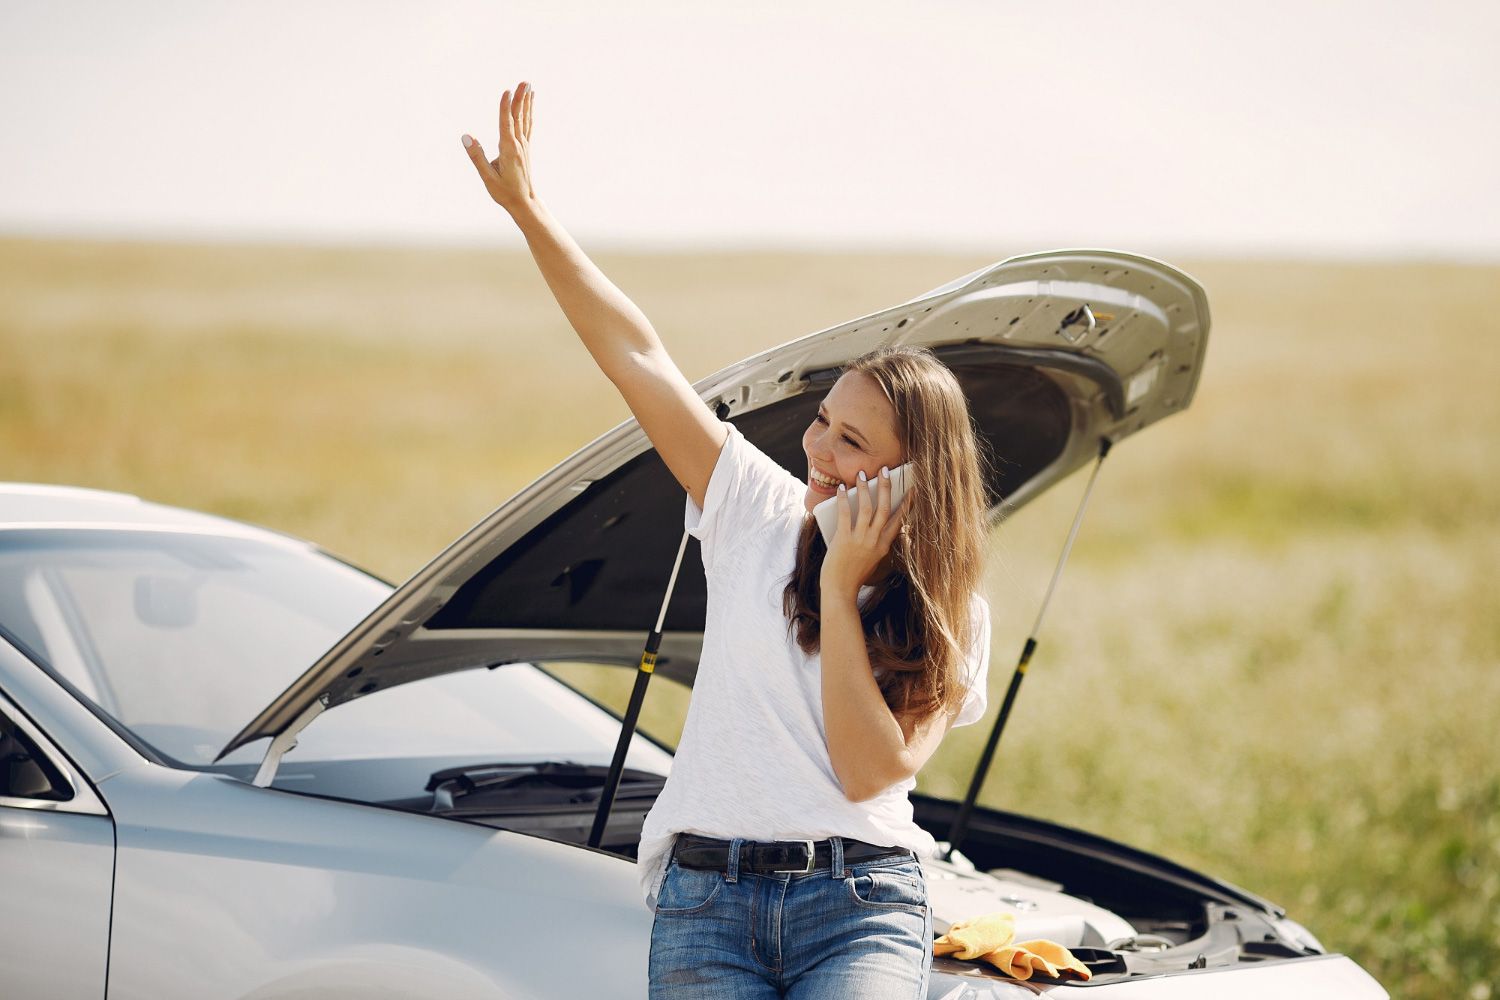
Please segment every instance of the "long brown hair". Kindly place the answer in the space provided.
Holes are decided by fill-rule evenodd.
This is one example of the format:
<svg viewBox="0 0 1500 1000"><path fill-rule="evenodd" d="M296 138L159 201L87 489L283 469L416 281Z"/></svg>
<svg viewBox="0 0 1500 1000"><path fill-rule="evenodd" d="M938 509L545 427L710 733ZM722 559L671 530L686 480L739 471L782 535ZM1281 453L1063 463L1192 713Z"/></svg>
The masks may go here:
<svg viewBox="0 0 1500 1000"><path fill-rule="evenodd" d="M891 545L893 573L876 585L861 614L869 658L887 706L896 714L919 720L937 711L954 712L963 701L964 667L975 636L971 601L981 585L987 528L987 502L980 446L962 389L951 371L926 348L899 346L879 349L850 361L840 373L862 372L878 384L894 408L898 434L913 483L903 499L904 530ZM820 571L828 549L809 512L799 535L795 568L783 592L783 608L803 652L813 655L820 647Z"/></svg>

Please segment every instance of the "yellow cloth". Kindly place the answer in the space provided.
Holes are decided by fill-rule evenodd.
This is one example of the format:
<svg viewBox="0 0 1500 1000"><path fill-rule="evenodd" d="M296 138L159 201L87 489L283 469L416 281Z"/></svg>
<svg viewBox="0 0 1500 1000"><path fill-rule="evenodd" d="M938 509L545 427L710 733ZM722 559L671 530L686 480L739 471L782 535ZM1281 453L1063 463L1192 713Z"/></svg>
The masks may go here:
<svg viewBox="0 0 1500 1000"><path fill-rule="evenodd" d="M1014 916L1008 913L1001 912L955 922L946 933L934 941L934 955L939 957L947 955L963 960L982 960L993 964L1004 974L1014 979L1025 980L1040 971L1051 977L1087 981L1091 978L1091 972L1064 947L1052 941L1038 940L1014 943Z"/></svg>

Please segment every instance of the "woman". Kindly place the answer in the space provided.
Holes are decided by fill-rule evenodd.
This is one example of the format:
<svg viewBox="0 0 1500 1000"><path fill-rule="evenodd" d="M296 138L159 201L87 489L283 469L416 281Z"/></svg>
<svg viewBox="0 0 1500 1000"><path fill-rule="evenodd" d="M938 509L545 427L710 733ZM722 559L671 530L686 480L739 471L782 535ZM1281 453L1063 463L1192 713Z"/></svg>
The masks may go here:
<svg viewBox="0 0 1500 1000"><path fill-rule="evenodd" d="M935 842L913 822L908 792L948 728L982 716L989 641L988 607L979 593L986 522L980 459L964 396L952 374L925 349L890 348L854 360L826 396L802 440L809 466L805 482L786 471L703 405L637 307L601 274L536 198L528 162L535 92L524 82L500 100L500 153L492 162L468 134L462 140L490 195L518 224L548 285L589 352L620 392L673 475L688 492L684 524L701 542L709 592L704 642L692 701L669 781L646 819L638 853L643 892L655 914L649 963L651 996L924 998L933 932L920 856L931 856ZM841 527L826 544L810 510L836 497ZM892 511L889 469L906 464L909 484L904 500ZM856 514L847 493L864 491Z"/></svg>

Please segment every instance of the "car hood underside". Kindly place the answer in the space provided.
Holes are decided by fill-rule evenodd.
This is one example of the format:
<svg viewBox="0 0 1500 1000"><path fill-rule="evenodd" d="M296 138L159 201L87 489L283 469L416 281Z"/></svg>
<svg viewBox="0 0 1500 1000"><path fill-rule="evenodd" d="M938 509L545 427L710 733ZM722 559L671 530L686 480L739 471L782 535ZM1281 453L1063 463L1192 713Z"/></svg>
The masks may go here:
<svg viewBox="0 0 1500 1000"><path fill-rule="evenodd" d="M733 422L746 438L800 477L805 469L800 436L846 362L886 344L927 346L952 369L964 390L994 471L988 484L992 521L998 521L1117 442L1190 404L1206 349L1209 322L1204 292L1191 278L1164 263L1119 252L1075 250L1016 257L972 273L907 303L772 348L698 382L694 388L721 419ZM411 578L238 733L219 756L257 739L281 735L283 746L318 712L378 690L445 673L521 661L589 661L634 667L660 610L683 533L684 494L633 419L582 448L476 525ZM707 590L695 539L690 541L667 611L656 670L691 685L701 644Z"/></svg>

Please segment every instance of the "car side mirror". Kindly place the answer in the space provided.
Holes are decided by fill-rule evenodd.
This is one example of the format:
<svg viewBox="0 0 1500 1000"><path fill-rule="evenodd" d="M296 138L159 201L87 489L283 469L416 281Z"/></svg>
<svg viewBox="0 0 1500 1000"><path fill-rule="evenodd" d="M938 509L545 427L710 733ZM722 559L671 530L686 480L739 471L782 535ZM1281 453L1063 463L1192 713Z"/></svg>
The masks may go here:
<svg viewBox="0 0 1500 1000"><path fill-rule="evenodd" d="M66 801L72 797L72 791L43 755L39 753L29 739L4 716L0 714L0 797Z"/></svg>

